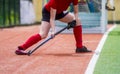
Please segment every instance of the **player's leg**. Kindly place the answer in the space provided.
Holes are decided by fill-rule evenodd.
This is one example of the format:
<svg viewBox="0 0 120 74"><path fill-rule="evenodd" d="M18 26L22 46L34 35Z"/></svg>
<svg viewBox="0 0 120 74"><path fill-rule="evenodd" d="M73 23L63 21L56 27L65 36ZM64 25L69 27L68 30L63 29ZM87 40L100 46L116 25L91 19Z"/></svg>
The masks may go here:
<svg viewBox="0 0 120 74"><path fill-rule="evenodd" d="M79 22L78 21L76 25L73 29L73 31L76 42L76 53L85 52L92 52L89 50L84 46L83 47L82 40L82 26L80 22L80 19ZM59 20L66 23L72 22L75 18L73 14L72 13L68 13L66 16Z"/></svg>
<svg viewBox="0 0 120 74"><path fill-rule="evenodd" d="M40 27L40 33L39 33L32 35L29 39L28 37L28 41L27 39L26 42L19 46L18 47L18 48L15 52L16 54L21 55L26 55L28 53L23 51L25 51L25 50L39 41L44 38L46 38L46 37L48 34L50 27L50 26L49 22L43 21L42 22L42 23Z"/></svg>

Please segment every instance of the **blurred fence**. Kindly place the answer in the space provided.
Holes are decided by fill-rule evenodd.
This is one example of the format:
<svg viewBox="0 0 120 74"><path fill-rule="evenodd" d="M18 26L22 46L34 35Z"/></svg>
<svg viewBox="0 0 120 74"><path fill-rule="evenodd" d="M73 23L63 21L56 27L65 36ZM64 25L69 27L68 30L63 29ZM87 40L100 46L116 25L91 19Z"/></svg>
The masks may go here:
<svg viewBox="0 0 120 74"><path fill-rule="evenodd" d="M9 27L14 26L20 23L20 0L0 0L0 27Z"/></svg>

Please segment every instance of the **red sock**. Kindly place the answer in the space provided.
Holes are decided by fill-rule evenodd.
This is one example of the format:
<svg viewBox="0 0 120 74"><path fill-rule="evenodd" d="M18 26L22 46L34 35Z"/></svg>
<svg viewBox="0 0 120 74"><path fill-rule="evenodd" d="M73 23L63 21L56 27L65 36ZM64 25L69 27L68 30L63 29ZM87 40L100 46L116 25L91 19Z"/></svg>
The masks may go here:
<svg viewBox="0 0 120 74"><path fill-rule="evenodd" d="M41 40L41 36L38 34L36 34L32 36L22 45L18 47L20 47L24 49L25 50L34 44Z"/></svg>
<svg viewBox="0 0 120 74"><path fill-rule="evenodd" d="M74 27L73 32L74 32L74 36L76 41L76 47L81 48L82 48L82 26L81 25L79 26Z"/></svg>

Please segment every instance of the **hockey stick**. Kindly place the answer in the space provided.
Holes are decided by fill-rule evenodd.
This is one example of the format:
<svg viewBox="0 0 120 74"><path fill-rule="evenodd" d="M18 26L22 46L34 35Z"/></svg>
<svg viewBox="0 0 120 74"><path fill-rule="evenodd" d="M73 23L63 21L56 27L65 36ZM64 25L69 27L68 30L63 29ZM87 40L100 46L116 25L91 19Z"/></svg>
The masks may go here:
<svg viewBox="0 0 120 74"><path fill-rule="evenodd" d="M55 37L57 35L66 29L68 29L72 28L76 25L76 21L75 20L69 23L68 24L68 25L59 31L55 33ZM28 51L28 56L29 56L34 52L41 46L53 38L51 35L50 37L40 44L34 48L32 50Z"/></svg>
<svg viewBox="0 0 120 74"><path fill-rule="evenodd" d="M28 52L28 56L29 56L41 46L50 40L54 38L51 36L50 37L40 44ZM66 27L55 33L55 36L62 32L63 31L69 27L67 25Z"/></svg>

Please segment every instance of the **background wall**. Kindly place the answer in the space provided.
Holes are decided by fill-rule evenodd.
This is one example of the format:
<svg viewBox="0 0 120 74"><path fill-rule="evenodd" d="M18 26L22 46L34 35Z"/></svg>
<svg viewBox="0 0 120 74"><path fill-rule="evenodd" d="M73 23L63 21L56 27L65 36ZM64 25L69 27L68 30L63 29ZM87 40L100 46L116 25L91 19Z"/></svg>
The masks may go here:
<svg viewBox="0 0 120 74"><path fill-rule="evenodd" d="M33 0L35 10L36 14L36 21L39 22L41 21L41 17L42 15L41 10L42 12L42 6L49 0ZM120 0L114 0L115 2L115 4L116 10L114 11L115 15L115 21L118 23L120 23L120 7L119 3L120 5ZM109 22L113 21L113 12L112 11L108 11L108 18Z"/></svg>
<svg viewBox="0 0 120 74"><path fill-rule="evenodd" d="M108 11L108 18L109 22L113 21L113 16L112 16L114 12L115 13L115 19L116 23L120 23L120 0L114 0L115 2L115 6L116 10L113 12L112 11Z"/></svg>
<svg viewBox="0 0 120 74"><path fill-rule="evenodd" d="M42 1L44 0L33 0L33 2L35 10L36 18L36 22L40 22L41 21L42 13Z"/></svg>

